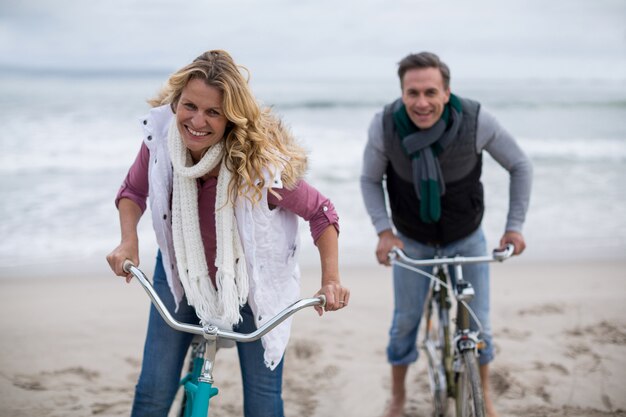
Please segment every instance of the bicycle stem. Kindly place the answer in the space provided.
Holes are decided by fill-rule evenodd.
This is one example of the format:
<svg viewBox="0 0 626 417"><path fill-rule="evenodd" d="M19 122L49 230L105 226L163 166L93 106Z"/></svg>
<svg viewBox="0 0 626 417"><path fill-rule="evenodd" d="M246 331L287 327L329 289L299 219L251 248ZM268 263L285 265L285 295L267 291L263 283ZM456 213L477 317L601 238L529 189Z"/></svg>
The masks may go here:
<svg viewBox="0 0 626 417"><path fill-rule="evenodd" d="M205 382L210 384L214 383L213 375L213 371L215 362L215 358L217 349L217 339L204 339L205 347L203 368L201 374L198 378L198 382Z"/></svg>

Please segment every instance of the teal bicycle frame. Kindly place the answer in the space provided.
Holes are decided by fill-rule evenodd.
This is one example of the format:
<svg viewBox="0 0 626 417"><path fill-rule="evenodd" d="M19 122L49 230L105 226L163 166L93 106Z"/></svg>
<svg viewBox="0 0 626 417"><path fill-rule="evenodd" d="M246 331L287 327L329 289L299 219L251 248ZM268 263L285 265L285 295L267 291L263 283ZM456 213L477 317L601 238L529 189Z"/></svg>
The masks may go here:
<svg viewBox="0 0 626 417"><path fill-rule="evenodd" d="M192 368L191 372L182 379L180 383L185 389L185 398L182 417L208 417L210 399L218 394L218 389L213 386L213 371L217 349L218 340L222 339L237 342L252 342L259 339L301 309L308 307L319 306L323 307L326 301L324 296L299 300L286 308L255 331L248 334L244 334L220 329L213 325L201 326L178 322L173 317L155 291L152 285L143 272L129 261L125 261L124 270L133 275L145 290L160 315L169 326L176 330L201 336L202 340L197 347L198 351L194 355Z"/></svg>

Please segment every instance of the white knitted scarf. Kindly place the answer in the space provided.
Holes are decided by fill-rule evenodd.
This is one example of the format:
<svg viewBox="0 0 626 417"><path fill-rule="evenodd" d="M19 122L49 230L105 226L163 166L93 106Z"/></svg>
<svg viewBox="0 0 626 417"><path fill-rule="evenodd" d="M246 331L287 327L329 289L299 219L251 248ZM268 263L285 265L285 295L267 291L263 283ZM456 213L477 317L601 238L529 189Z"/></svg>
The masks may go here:
<svg viewBox="0 0 626 417"><path fill-rule="evenodd" d="M175 120L173 120L168 131L168 146L173 168L172 222L174 248L178 272L189 304L193 306L203 325L215 324L221 327L231 327L242 319L238 309L246 303L249 287L246 263L237 225L233 203L228 194L228 188L232 175L223 161L223 145L222 140L211 147L194 166L190 155L182 140ZM217 180L215 215L217 250L215 264L217 268L216 291L210 279L200 229L198 210L198 193L196 179L210 172L217 164L221 164Z"/></svg>

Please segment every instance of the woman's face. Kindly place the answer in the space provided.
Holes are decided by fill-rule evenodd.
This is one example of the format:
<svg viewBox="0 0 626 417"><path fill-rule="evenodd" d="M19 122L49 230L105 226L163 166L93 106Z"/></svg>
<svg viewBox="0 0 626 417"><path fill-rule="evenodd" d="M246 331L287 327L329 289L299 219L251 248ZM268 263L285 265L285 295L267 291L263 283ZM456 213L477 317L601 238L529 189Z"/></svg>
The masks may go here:
<svg viewBox="0 0 626 417"><path fill-rule="evenodd" d="M223 95L221 91L215 87L207 85L203 79L191 79L183 89L176 108L176 119L178 128L185 145L189 150L194 161L198 161L206 150L223 139L228 121L223 111L222 104Z"/></svg>

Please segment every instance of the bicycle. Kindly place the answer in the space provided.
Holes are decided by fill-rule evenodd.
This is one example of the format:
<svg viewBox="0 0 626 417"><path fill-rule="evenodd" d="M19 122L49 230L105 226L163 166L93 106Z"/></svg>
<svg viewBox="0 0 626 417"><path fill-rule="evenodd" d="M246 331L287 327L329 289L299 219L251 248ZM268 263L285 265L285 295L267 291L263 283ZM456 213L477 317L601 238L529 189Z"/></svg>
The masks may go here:
<svg viewBox="0 0 626 417"><path fill-rule="evenodd" d="M514 251L514 246L510 244L503 250L494 250L492 256L464 257L460 256L419 260L409 257L401 249L393 248L389 254L391 262L399 266L416 272L430 279L430 287L424 306L424 320L423 339L420 346L427 358L429 381L433 403L433 416L438 417L446 417L448 410L448 399L455 399L456 417L485 417L485 409L477 359L479 350L483 344L479 337L483 327L468 304L475 295L472 285L463 279L462 265L474 263L501 262L511 257ZM450 314L453 306L450 292L456 301L456 330L452 332ZM451 264L454 268L457 285L453 286L449 270ZM416 268L420 266L433 266L433 274L428 273ZM469 329L471 317L477 323L478 331Z"/></svg>
<svg viewBox="0 0 626 417"><path fill-rule="evenodd" d="M324 294L314 298L302 299L293 303L268 321L254 332L248 334L244 334L220 329L213 325L200 326L180 322L173 318L170 312L166 307L143 272L127 260L124 264L124 271L131 273L142 286L147 293L156 309L167 324L174 329L196 335L192 343L189 356L189 371L179 382L184 391L179 417L207 417L209 412L209 405L210 399L218 394L219 390L214 385L213 372L218 343L221 339L234 342L252 342L259 339L301 309L308 307L319 306L324 307L326 302Z"/></svg>

